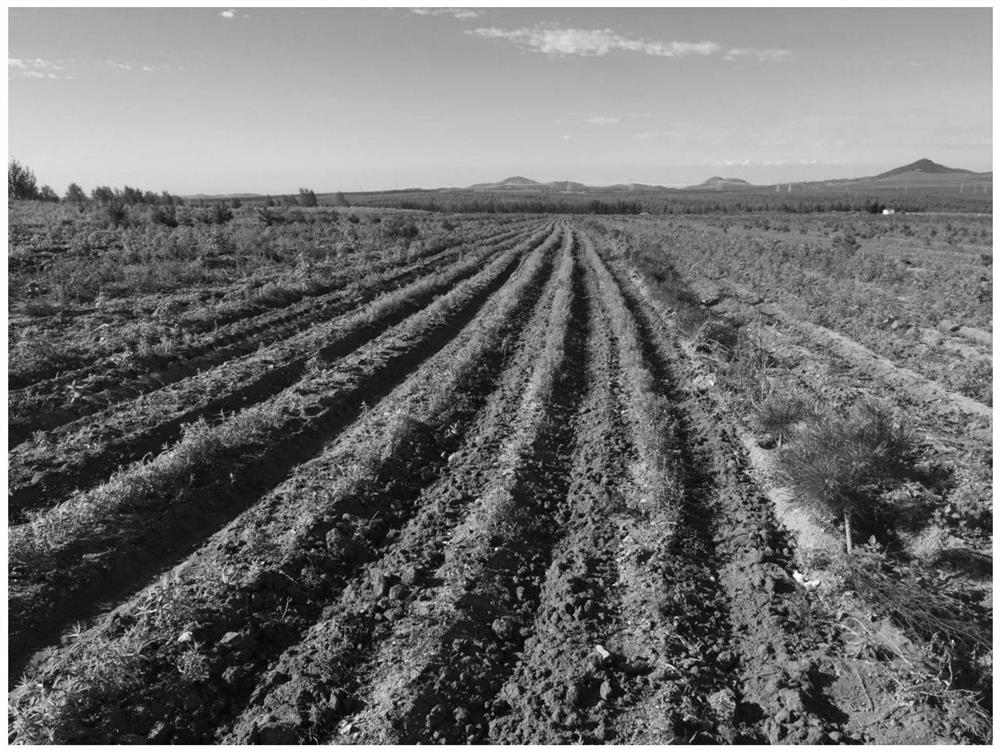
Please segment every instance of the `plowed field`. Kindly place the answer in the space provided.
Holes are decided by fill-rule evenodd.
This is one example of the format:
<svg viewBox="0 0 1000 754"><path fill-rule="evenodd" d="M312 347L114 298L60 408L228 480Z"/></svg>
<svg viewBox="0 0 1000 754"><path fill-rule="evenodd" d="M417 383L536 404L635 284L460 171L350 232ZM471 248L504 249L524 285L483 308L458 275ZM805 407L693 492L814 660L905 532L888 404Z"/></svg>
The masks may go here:
<svg viewBox="0 0 1000 754"><path fill-rule="evenodd" d="M728 418L690 386L695 367L659 311L586 225L557 218L525 222L459 249L447 249L377 272L346 292L338 288L207 330L153 374L123 370L106 357L67 373L27 376L12 397L10 469L9 647L11 734L16 743L817 743L870 741L888 722L872 722L869 690L835 683L844 643L792 575L794 550L750 468L747 454ZM927 704L920 743L950 735ZM87 381L102 400L66 404L66 387Z"/></svg>

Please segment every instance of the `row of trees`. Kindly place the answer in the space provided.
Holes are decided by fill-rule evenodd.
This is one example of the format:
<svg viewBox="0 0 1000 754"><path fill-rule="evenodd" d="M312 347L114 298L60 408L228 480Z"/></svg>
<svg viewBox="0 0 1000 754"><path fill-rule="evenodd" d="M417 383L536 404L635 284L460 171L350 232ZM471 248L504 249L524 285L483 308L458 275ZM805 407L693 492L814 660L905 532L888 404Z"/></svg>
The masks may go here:
<svg viewBox="0 0 1000 754"><path fill-rule="evenodd" d="M90 197L75 181L68 186L64 199L68 203L82 205L92 200L103 205L119 204L124 205L183 205L183 199L165 191L160 194L127 186L120 189L113 189L107 186L100 186L92 190ZM49 185L38 187L36 177L32 170L15 159L11 159L8 166L8 192L9 200L35 200L57 202L61 199Z"/></svg>
<svg viewBox="0 0 1000 754"><path fill-rule="evenodd" d="M75 182L68 186L64 199L68 203L81 206L92 201L104 206L132 206L139 205L172 207L186 204L182 198L164 191L160 194L131 187L126 185L121 189L113 189L108 186L100 186L93 189L89 195ZM8 170L9 200L36 200L57 202L61 199L49 185L38 188L34 173L15 159L10 159ZM297 196L281 196L280 203L286 206L318 207L318 197L312 189L300 188ZM344 194L339 191L334 197L333 206L350 206ZM265 206L274 206L278 203L268 195L264 200ZM238 197L231 200L231 205L234 210L242 205Z"/></svg>
<svg viewBox="0 0 1000 754"><path fill-rule="evenodd" d="M9 164L8 179L9 199L26 199L48 201L59 201L58 197L51 187L45 185L39 188L34 173L27 167L12 159Z"/></svg>

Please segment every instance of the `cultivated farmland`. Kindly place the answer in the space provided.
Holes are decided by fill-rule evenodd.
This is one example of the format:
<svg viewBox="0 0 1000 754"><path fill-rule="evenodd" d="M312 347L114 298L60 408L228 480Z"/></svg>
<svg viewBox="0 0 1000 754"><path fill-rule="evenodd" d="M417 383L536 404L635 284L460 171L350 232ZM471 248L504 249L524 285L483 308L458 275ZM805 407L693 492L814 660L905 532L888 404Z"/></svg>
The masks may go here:
<svg viewBox="0 0 1000 754"><path fill-rule="evenodd" d="M64 207L25 205L13 209L10 259L9 654L11 737L17 743L980 743L991 739L991 300L988 223L958 219L954 244L920 235L945 220L914 220L910 235L880 218L771 216L767 227L719 217L462 216L388 210L240 210L226 227L108 227ZM898 453L857 482L836 511L809 485L819 465L808 452L834 430L875 457L895 441ZM840 545L853 520L852 553Z"/></svg>

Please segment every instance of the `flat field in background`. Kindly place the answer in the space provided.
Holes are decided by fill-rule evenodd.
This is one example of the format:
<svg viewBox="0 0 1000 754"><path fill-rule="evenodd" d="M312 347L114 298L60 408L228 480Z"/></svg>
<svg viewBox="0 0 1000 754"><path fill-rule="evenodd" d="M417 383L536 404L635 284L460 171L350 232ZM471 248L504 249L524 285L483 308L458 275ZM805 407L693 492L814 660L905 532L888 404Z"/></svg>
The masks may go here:
<svg viewBox="0 0 1000 754"><path fill-rule="evenodd" d="M642 206L591 214L458 214L385 208L180 207L166 224L139 208L113 219L101 209L16 201L9 211L9 664L12 741L71 743L981 743L991 740L992 512L992 218L970 214L872 214L865 212L709 211L644 214ZM832 484L855 506L853 553L844 553L844 523L822 503Z"/></svg>

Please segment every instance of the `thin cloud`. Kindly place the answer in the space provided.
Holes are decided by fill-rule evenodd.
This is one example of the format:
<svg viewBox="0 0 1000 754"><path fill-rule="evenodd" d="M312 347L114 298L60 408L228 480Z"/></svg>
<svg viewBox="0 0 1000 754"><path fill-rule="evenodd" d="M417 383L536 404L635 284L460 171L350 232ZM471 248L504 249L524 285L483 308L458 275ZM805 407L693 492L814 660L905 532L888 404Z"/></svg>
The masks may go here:
<svg viewBox="0 0 1000 754"><path fill-rule="evenodd" d="M104 64L113 68L124 71L143 72L149 72L165 69L169 67L165 65L137 64L128 63L105 59Z"/></svg>
<svg viewBox="0 0 1000 754"><path fill-rule="evenodd" d="M479 11L467 8L411 8L410 10L415 14L423 16L449 16L458 19L471 19L480 17L482 15Z"/></svg>
<svg viewBox="0 0 1000 754"><path fill-rule="evenodd" d="M536 26L513 29L503 29L495 27L479 28L466 32L484 38L507 40L524 49L552 56L568 56L601 57L615 51L635 52L652 56L674 58L712 55L721 49L720 45L708 41L692 42L670 41L655 41L626 37L608 29L588 29Z"/></svg>
<svg viewBox="0 0 1000 754"><path fill-rule="evenodd" d="M60 61L49 60L38 58L8 58L8 66L22 70L66 70L66 66Z"/></svg>
<svg viewBox="0 0 1000 754"><path fill-rule="evenodd" d="M66 61L56 60L48 60L40 58L8 58L8 67L11 74L24 78L41 79L66 79L73 77L67 73L68 69Z"/></svg>
<svg viewBox="0 0 1000 754"><path fill-rule="evenodd" d="M234 9L230 8L221 11L217 14L221 17L228 20L232 20L236 18L238 11Z"/></svg>
<svg viewBox="0 0 1000 754"><path fill-rule="evenodd" d="M724 56L724 60L731 61L742 59L751 59L760 62L781 62L789 60L792 55L791 51L786 49L778 49L734 48L728 50Z"/></svg>
<svg viewBox="0 0 1000 754"><path fill-rule="evenodd" d="M586 119L586 122L593 125L604 126L617 125L621 119L617 117L603 116L594 116Z"/></svg>

